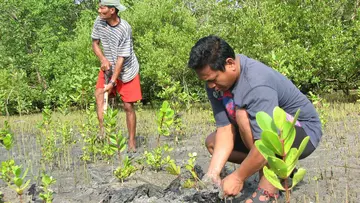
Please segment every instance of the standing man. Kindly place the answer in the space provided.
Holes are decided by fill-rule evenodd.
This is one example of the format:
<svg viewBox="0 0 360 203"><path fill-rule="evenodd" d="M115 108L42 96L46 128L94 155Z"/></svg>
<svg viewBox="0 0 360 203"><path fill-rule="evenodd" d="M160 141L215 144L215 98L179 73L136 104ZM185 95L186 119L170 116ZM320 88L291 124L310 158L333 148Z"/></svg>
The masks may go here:
<svg viewBox="0 0 360 203"><path fill-rule="evenodd" d="M134 102L141 100L142 96L140 84L139 69L139 64L133 48L132 33L131 27L128 22L118 16L118 13L124 11L126 8L121 4L119 0L100 0L98 11L99 15L95 21L91 36L93 40L92 45L93 51L99 59L101 63L100 71L99 71L95 94L97 106L97 112L101 134L103 134L103 114L104 92L109 92L116 95L117 92L120 95L123 102L126 115L126 119L129 136L128 150L132 151L136 151L136 142L135 138L136 130L136 116L134 108ZM100 41L103 49L103 52L100 47ZM105 84L107 79L109 84Z"/></svg>
<svg viewBox="0 0 360 203"><path fill-rule="evenodd" d="M258 189L244 202L249 203L256 203L273 202L279 194L276 188L270 184L262 174L262 168L267 163L253 143L260 138L261 130L257 124L255 116L257 112L264 111L272 116L274 107L278 106L287 112L287 119L292 121L297 109L301 109L299 117L295 127L296 131L296 136L293 147L298 147L303 139L308 135L310 139L300 159L307 157L315 150L319 143L322 135L321 124L317 113L311 102L296 87L292 82L275 70L260 62L243 55L236 55L228 43L216 36L208 36L199 40L191 50L188 66L196 71L199 79L206 81L207 85L206 89L213 111L216 122L217 130L209 135L206 140L206 147L212 156L208 171L205 177L222 187L225 196L236 196L243 188L244 181L259 170L260 178ZM219 174L227 161L240 164L239 168L221 181Z"/></svg>

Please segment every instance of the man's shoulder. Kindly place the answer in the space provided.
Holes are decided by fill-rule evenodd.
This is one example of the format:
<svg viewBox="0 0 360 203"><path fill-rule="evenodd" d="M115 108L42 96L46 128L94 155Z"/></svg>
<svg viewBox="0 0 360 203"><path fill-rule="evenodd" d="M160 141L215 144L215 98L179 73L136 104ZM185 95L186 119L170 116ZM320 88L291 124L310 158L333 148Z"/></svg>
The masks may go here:
<svg viewBox="0 0 360 203"><path fill-rule="evenodd" d="M127 28L130 28L131 30L131 25L128 23L129 22L121 18L121 20L120 24Z"/></svg>
<svg viewBox="0 0 360 203"><path fill-rule="evenodd" d="M106 26L106 21L100 18L100 16L97 16L97 17L94 22L94 26Z"/></svg>

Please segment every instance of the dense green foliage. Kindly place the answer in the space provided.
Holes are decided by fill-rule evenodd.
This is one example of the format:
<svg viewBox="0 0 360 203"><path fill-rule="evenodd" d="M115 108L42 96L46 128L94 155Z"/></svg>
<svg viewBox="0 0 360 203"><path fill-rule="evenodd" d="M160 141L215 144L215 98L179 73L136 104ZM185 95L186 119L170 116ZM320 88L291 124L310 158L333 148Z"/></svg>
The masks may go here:
<svg viewBox="0 0 360 203"><path fill-rule="evenodd" d="M186 66L190 49L199 38L211 34L216 34L225 39L233 46L237 53L242 53L266 63L287 76L302 90L317 92L332 90L343 90L346 94L351 89L359 87L360 69L360 3L356 0L303 1L297 0L286 1L270 0L263 1L251 0L240 1L226 0L220 1L196 0L122 0L128 9L120 15L132 25L135 49L141 66L140 75L145 99L152 101L164 98L162 93L175 84L177 89L173 92L182 92L204 100L203 85ZM48 105L54 108L68 106L85 107L94 101L93 92L100 64L91 49L91 30L97 14L97 0L86 0L78 5L66 0L49 1L41 0L2 0L0 6L0 114L26 113L34 111Z"/></svg>

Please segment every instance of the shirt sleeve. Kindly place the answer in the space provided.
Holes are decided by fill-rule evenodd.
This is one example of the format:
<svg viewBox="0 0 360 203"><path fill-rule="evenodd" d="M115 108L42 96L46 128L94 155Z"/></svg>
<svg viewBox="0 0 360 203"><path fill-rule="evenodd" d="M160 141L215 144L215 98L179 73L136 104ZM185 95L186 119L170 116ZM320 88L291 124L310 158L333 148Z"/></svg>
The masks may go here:
<svg viewBox="0 0 360 203"><path fill-rule="evenodd" d="M227 125L230 124L230 121L227 115L225 108L222 103L221 101L214 97L214 92L216 95L216 92L215 91L211 89L206 87L207 93L212 107L213 113L216 123L216 127L222 127Z"/></svg>
<svg viewBox="0 0 360 203"><path fill-rule="evenodd" d="M121 40L117 49L117 53L118 57L129 57L131 54L131 38L132 33L131 28L130 26L124 34L122 39Z"/></svg>
<svg viewBox="0 0 360 203"><path fill-rule="evenodd" d="M242 103L236 103L235 99L235 104L237 107L246 109L247 113L248 113L251 127L253 135L254 140L260 139L260 136L262 131L258 125L256 121L256 113L260 111L264 111L272 117L273 113L273 109L277 106L278 106L278 97L277 92L273 89L269 87L264 86L260 86L253 89L248 93L245 96L242 101Z"/></svg>
<svg viewBox="0 0 360 203"><path fill-rule="evenodd" d="M96 40L99 39L100 39L99 26L100 20L99 22L99 17L97 17L94 23L94 25L92 31L91 38Z"/></svg>

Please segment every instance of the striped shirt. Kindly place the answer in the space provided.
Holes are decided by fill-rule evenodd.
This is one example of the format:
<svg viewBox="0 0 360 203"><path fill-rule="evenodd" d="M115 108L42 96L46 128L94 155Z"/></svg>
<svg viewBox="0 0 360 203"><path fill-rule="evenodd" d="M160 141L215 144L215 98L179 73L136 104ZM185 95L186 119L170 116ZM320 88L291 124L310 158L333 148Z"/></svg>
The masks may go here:
<svg viewBox="0 0 360 203"><path fill-rule="evenodd" d="M99 17L96 18L94 25L91 37L93 39L100 40L103 48L103 52L104 56L108 59L111 65L111 69L114 71L115 66L118 57L124 57L124 60L121 72L119 78L124 83L131 81L138 74L139 70L139 64L137 58L133 49L132 32L131 27L127 21L120 19L120 23L115 26L111 26L104 20Z"/></svg>

